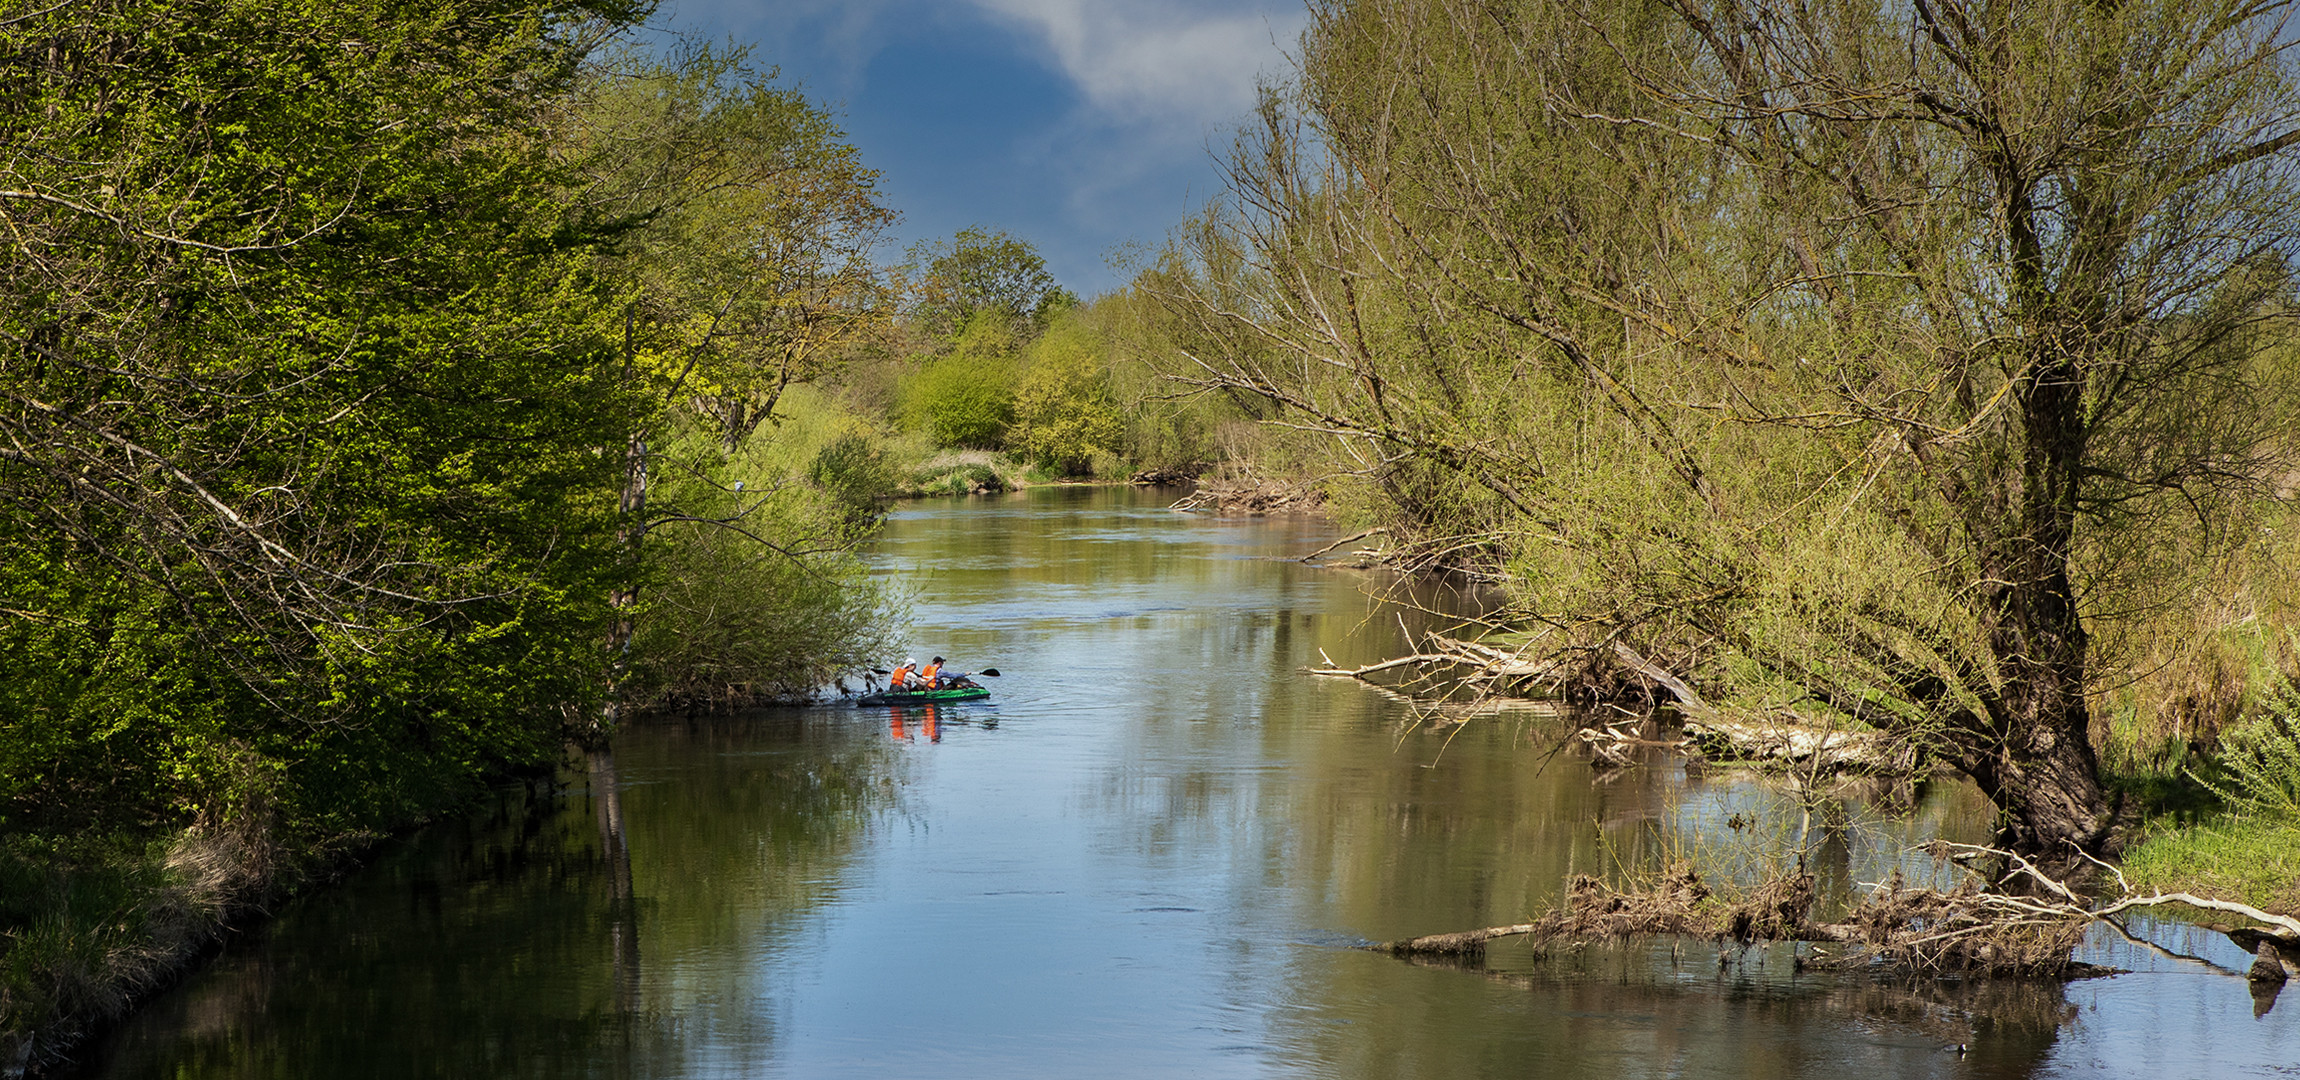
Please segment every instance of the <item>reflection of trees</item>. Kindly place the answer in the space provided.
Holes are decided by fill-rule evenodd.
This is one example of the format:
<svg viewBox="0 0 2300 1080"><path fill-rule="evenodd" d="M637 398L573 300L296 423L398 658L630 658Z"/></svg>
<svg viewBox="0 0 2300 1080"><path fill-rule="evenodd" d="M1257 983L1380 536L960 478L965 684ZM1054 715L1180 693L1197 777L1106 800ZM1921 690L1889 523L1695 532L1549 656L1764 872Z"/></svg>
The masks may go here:
<svg viewBox="0 0 2300 1080"><path fill-rule="evenodd" d="M621 809L620 790L612 749L591 751L588 755L589 777L602 859L605 864L609 902L609 951L612 961L617 1012L629 1015L639 1011L639 964L637 916L629 851Z"/></svg>
<svg viewBox="0 0 2300 1080"><path fill-rule="evenodd" d="M434 826L387 853L350 882L299 902L243 954L231 956L133 1022L106 1077L564 1077L685 1074L698 1055L745 1066L772 1050L767 965L744 962L769 953L834 886L870 816L889 798L884 751L863 732L824 722L821 714L785 712L780 717L626 729L616 752L564 796L507 788L482 815Z"/></svg>

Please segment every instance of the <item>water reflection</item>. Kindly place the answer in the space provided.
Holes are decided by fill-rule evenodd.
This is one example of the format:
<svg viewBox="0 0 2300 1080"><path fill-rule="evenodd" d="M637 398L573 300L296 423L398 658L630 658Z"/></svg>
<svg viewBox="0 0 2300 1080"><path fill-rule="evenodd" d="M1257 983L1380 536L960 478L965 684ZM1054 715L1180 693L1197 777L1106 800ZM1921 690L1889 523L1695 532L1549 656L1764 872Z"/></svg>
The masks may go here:
<svg viewBox="0 0 2300 1080"><path fill-rule="evenodd" d="M351 882L297 903L256 939L241 942L199 978L162 998L118 1033L81 1075L112 1077L672 1076L768 1066L777 1036L775 1002L791 990L786 956L802 915L828 899L870 820L894 803L901 765L832 717L788 716L647 729L550 786L505 788L479 816L438 825L391 847Z"/></svg>
<svg viewBox="0 0 2300 1080"><path fill-rule="evenodd" d="M609 908L609 946L618 1011L627 1016L639 1012L639 936L629 848L623 824L619 783L612 750L594 750L587 755L589 785L599 831L601 856L606 865Z"/></svg>
<svg viewBox="0 0 2300 1080"><path fill-rule="evenodd" d="M1780 852L1800 853L1834 903L1890 873L1933 873L1908 847L1929 835L1982 839L1991 816L1970 787L1810 791L1734 771L1703 773L1663 754L1605 773L1557 748L1564 726L1538 709L1435 718L1351 682L1303 677L1305 665L1365 663L1392 654L1462 598L1419 584L1404 608L1372 602L1397 581L1292 563L1337 535L1317 521L1183 518L1131 492L1035 490L1016 497L912 505L896 512L876 559L919 585L920 642L1003 669L995 707L826 708L642 725L556 791L507 790L486 813L408 839L342 890L313 896L122 1034L101 1076L1467 1077L2272 1075L2300 1058L2300 1009L2256 1010L2243 981L2106 937L2087 956L2135 974L2074 984L1897 982L1803 972L1787 948L1720 954L1706 941L1534 951L1499 945L1478 969L1423 967L1347 947L1360 942L1520 921L1554 903L1566 877L1695 857L1717 878L1754 877ZM2221 938L2180 924L2135 920L2135 934L2240 971L2247 960Z"/></svg>

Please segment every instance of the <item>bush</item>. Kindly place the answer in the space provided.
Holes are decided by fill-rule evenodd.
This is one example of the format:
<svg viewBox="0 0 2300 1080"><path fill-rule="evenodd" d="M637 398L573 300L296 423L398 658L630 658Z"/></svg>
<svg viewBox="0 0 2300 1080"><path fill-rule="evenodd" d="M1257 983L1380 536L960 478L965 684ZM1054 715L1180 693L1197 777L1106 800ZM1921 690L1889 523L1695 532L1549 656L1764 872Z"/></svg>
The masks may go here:
<svg viewBox="0 0 2300 1080"><path fill-rule="evenodd" d="M1094 351L1093 342L1075 320L1065 320L1038 340L1031 349L1031 366L1016 395L1010 437L1013 447L1043 468L1062 475L1079 475L1090 471L1095 455L1116 453L1125 430Z"/></svg>
<svg viewBox="0 0 2300 1080"><path fill-rule="evenodd" d="M2212 776L2190 773L2240 813L2286 822L2300 822L2300 730L2300 690L2285 682L2263 704L2257 715L2222 733L2221 748Z"/></svg>
<svg viewBox="0 0 2300 1080"><path fill-rule="evenodd" d="M852 529L866 529L875 524L897 489L899 478L890 457L876 441L858 432L837 439L819 449L808 469L808 481L834 504L841 519Z"/></svg>
<svg viewBox="0 0 2300 1080"><path fill-rule="evenodd" d="M880 504L895 484L894 466L870 437L850 431L809 447L832 430L827 413L777 428L778 439L754 439L727 460L707 432L691 432L666 448L656 506L664 518L649 532L644 549L648 581L633 643L631 700L643 704L713 708L803 698L891 650L902 619L901 601L851 553L851 546L877 522Z"/></svg>
<svg viewBox="0 0 2300 1080"><path fill-rule="evenodd" d="M904 411L913 425L926 431L938 446L996 450L1004 447L1014 408L1014 337L1001 316L987 312L971 321L947 355L929 362L903 390Z"/></svg>

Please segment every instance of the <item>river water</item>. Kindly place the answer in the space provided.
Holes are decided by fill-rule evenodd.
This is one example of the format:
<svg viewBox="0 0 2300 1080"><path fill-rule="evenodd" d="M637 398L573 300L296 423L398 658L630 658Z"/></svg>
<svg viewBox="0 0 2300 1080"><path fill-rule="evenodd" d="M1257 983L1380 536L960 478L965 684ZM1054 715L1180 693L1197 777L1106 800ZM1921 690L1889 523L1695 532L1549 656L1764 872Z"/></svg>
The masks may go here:
<svg viewBox="0 0 2300 1080"><path fill-rule="evenodd" d="M1169 512L1153 492L1040 488L1009 496L909 504L894 514L873 557L917 591L915 651L1001 672L991 704L904 711L825 707L637 723L594 770L570 769L557 791L510 787L474 813L394 843L350 881L297 902L92 1050L83 1077L338 1077L2182 1077L2300 1074L2300 998L2273 1008L2212 967L2099 940L2087 956L2132 973L2071 983L1916 981L1799 972L1787 948L1724 954L1707 941L1533 950L1499 942L1481 968L1415 964L1353 948L1362 942L1520 921L1554 904L1566 876L1690 855L1728 875L1763 851L1801 843L1828 893L1927 863L1904 849L1927 835L1981 839L1988 809L1962 784L1929 784L1895 814L1854 795L1819 826L1777 786L1730 771L1693 775L1671 758L1602 774L1557 746L1559 723L1538 709L1449 718L1302 667L1392 656L1435 610L1467 610L1474 598L1291 561L1339 535L1312 519L1225 519ZM2239 970L2248 959L2216 935L2178 924L2142 924L2160 943Z"/></svg>

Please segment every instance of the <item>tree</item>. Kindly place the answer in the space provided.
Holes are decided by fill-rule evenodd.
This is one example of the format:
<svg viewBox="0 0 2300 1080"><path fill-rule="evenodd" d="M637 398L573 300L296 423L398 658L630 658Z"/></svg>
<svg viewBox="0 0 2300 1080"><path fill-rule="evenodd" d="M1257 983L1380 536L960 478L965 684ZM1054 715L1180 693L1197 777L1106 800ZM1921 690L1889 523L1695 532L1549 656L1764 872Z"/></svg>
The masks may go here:
<svg viewBox="0 0 2300 1080"><path fill-rule="evenodd" d="M1508 568L1522 613L1604 656L1617 640L1686 666L1745 707L1899 730L1955 763L1999 804L2013 839L2032 849L2106 848L2113 815L2090 746L2088 696L2103 684L2092 631L2174 600L2238 533L2287 445L2290 374L2264 340L2291 312L2283 251L2300 221L2290 150L2300 140L2280 3L1806 5L1673 0L1603 9L1572 4L1365 0L1323 5L1304 43L1302 83L1269 99L1233 161L1229 207L1193 239L1198 269L1167 294L1197 328L1184 375L1201 386L1262 397L1333 440L1347 482L1381 492L1405 524Z"/></svg>
<svg viewBox="0 0 2300 1080"><path fill-rule="evenodd" d="M625 427L633 403L613 381L615 352L582 232L560 210L561 175L539 141L577 58L634 13L621 3L389 2L304 7L86 0L0 18L0 416L0 632L11 711L0 722L0 814L35 828L295 825L344 829L397 823L490 772L555 754L558 709L595 696L597 605L611 562L611 462L594 451Z"/></svg>
<svg viewBox="0 0 2300 1080"><path fill-rule="evenodd" d="M1044 466L1070 476L1087 473L1095 453L1117 453L1124 427L1103 372L1095 340L1077 318L1060 322L1028 348L1028 369L1015 393L1010 440L1017 450Z"/></svg>
<svg viewBox="0 0 2300 1080"><path fill-rule="evenodd" d="M629 228L612 268L625 276L632 293L630 355L665 395L717 418L729 453L767 418L785 387L821 377L876 335L886 323L888 298L869 255L897 216L879 201L876 170L867 169L828 113L750 64L747 49L688 44L659 60L632 49L615 53L593 68L582 95L571 150L590 177L582 193L591 210Z"/></svg>
<svg viewBox="0 0 2300 1080"><path fill-rule="evenodd" d="M703 657L700 641L733 642L733 631L697 625L640 633L641 582L650 578L671 583L673 606L697 585L678 576L706 565L752 567L746 559L785 558L800 564L779 576L752 568L741 576L747 582L830 581L829 567L812 565L837 547L791 531L770 506L789 478L751 472L741 451L791 387L830 373L884 329L891 313L870 251L896 216L879 202L876 180L826 112L749 64L747 50L688 45L661 61L634 50L613 53L589 71L570 121L566 154L586 178L579 192L585 211L621 235L603 268L626 290L623 369L630 386L663 409L624 439L620 537L626 553L625 578L612 593L608 709L584 737L603 740L618 722L633 641L661 650L683 630L678 656ZM832 598L853 581L844 574L829 593L811 586L804 595L858 614L880 610L865 594ZM806 607L804 598L753 592L744 611L702 604L736 621L774 606ZM651 657L656 685L685 685L668 654ZM775 674L774 689L822 668L812 661ZM646 540L668 525L667 548L651 551Z"/></svg>
<svg viewBox="0 0 2300 1080"><path fill-rule="evenodd" d="M987 232L978 226L962 229L948 241L923 242L912 247L900 272L907 284L909 317L929 335L942 336L958 333L983 312L999 312L1015 328L1043 329L1056 313L1078 302L1076 297L1058 285L1033 246L1003 231Z"/></svg>
<svg viewBox="0 0 2300 1080"><path fill-rule="evenodd" d="M1005 447L1015 404L1016 341L1005 312L994 309L976 312L956 339L947 355L930 359L904 388L903 412L939 446L995 450Z"/></svg>

